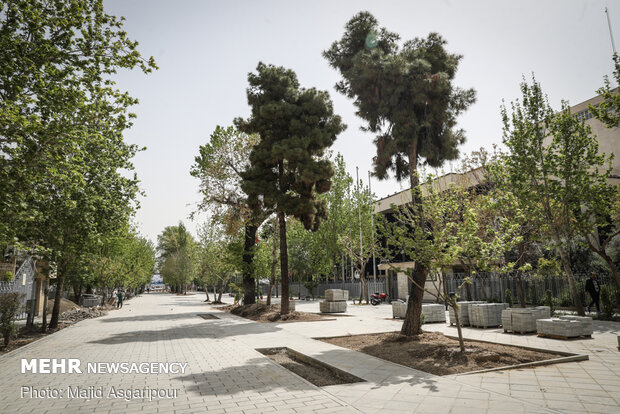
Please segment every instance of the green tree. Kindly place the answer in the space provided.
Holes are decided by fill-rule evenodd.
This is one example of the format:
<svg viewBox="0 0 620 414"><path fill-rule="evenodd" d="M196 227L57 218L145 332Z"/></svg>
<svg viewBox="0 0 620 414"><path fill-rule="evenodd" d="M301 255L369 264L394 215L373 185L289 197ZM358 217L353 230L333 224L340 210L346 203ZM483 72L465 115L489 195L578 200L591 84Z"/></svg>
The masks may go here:
<svg viewBox="0 0 620 414"><path fill-rule="evenodd" d="M454 86L453 82L459 62L462 56L448 53L444 47L446 42L438 33L432 33L426 38L417 38L407 41L399 48L398 35L378 26L377 20L369 12L360 12L346 24L344 36L323 53L331 66L339 71L343 79L335 85L338 91L353 99L359 116L367 123L365 129L375 134L377 153L373 160L376 176L380 179L386 179L389 171L393 172L398 180L409 179L412 191L412 205L420 209L421 199L417 167L422 162L432 167L441 166L444 161L458 158L458 146L465 141L464 131L456 128L457 117L475 101L474 89L463 90ZM409 336L420 333L420 320L423 290L415 288L410 296L408 310L401 333ZM417 264L415 278L420 286L427 279L428 269ZM423 215L419 214L418 226L423 226Z"/></svg>
<svg viewBox="0 0 620 414"><path fill-rule="evenodd" d="M0 2L0 191L3 195L0 205L0 212L4 219L0 225L0 241L43 247L48 261L57 263L57 291L50 327L57 327L60 302L66 276L84 256L84 247L127 222L135 206L133 202L137 193L137 179L119 172L132 169L131 159L138 148L123 142L123 132L131 126L133 116L128 109L138 101L115 87L113 77L117 70L138 68L146 73L156 67L153 59L144 60L137 50L137 43L129 39L122 27L122 20L104 13L102 0L63 1L48 2L42 0L26 1L13 0Z"/></svg>
<svg viewBox="0 0 620 414"><path fill-rule="evenodd" d="M234 121L238 129L249 134L258 134L262 139L252 150L250 156L250 166L243 174L242 188L248 196L249 206L254 210L273 209L277 212L280 237L280 256L283 300L281 306L282 314L288 314L288 261L286 231L286 216L291 215L299 219L307 230L317 230L326 213L325 202L315 196L329 190L333 173L331 163L323 158L325 150L334 142L338 134L345 128L339 116L333 114L333 108L327 92L320 92L313 88L307 89L300 87L296 74L291 70L259 63L257 67L257 73L249 73L248 78L250 86L247 91L248 102L252 110L250 118L245 120L239 118Z"/></svg>
<svg viewBox="0 0 620 414"><path fill-rule="evenodd" d="M620 89L616 88L612 88L609 78L606 75L604 81L604 86L597 91L604 99L602 103L596 107L591 105L589 106L589 110L595 117L597 119L605 124L609 128L617 127L620 126ZM616 84L620 85L620 56L614 53L613 58L615 68L613 74Z"/></svg>
<svg viewBox="0 0 620 414"><path fill-rule="evenodd" d="M512 115L508 114L506 107L501 108L504 125L504 142L510 151L505 161L508 181L516 197L533 212L544 219L544 233L550 237L553 246L559 255L570 286L573 301L579 315L585 315L570 262L570 244L580 227L591 221L588 231L598 225L596 204L600 199L611 198L609 194L605 195L611 166L610 159L598 154L598 144L588 126L573 117L567 103L563 102L561 112L555 113L550 107L539 85L534 78L530 86L525 81L521 84L522 100L512 103Z"/></svg>
<svg viewBox="0 0 620 414"><path fill-rule="evenodd" d="M191 175L200 179L200 191L204 197L198 209L211 212L211 220L218 220L225 224L224 228L230 234L236 234L240 227L244 227L244 251L243 258L244 262L243 277L244 303L249 304L255 303L255 282L252 275L254 246L258 229L263 221L273 212L269 209L259 208L249 209L247 195L241 190L241 173L248 168L250 151L259 142L260 138L257 134L247 134L236 130L232 127L225 128L217 126L208 143L200 147L200 155L195 158L195 162L190 171Z"/></svg>
<svg viewBox="0 0 620 414"><path fill-rule="evenodd" d="M165 283L171 286L176 293L186 293L186 288L190 281L194 278L196 270L196 243L193 237L186 229L181 221L177 226L167 226L158 237L158 241L157 250L159 254L158 258L159 262L158 264Z"/></svg>

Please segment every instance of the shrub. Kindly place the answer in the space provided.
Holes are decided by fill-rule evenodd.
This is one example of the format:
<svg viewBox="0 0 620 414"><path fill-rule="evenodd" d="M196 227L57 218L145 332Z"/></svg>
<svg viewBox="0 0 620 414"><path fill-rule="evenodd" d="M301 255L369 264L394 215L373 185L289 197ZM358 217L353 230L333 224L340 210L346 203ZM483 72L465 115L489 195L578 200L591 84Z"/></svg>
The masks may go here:
<svg viewBox="0 0 620 414"><path fill-rule="evenodd" d="M420 328L425 322L425 317L424 313L421 313L420 318Z"/></svg>
<svg viewBox="0 0 620 414"><path fill-rule="evenodd" d="M508 303L510 308L512 308L514 303L511 291L510 289L506 289L505 294L505 303Z"/></svg>
<svg viewBox="0 0 620 414"><path fill-rule="evenodd" d="M2 274L1 282L2 281L6 282L10 282L13 280L14 276L12 272L10 271L6 271L6 272Z"/></svg>
<svg viewBox="0 0 620 414"><path fill-rule="evenodd" d="M555 311L555 305L558 301L554 298L551 290L546 290L544 300L544 305L549 307L550 309L550 314L553 315Z"/></svg>
<svg viewBox="0 0 620 414"><path fill-rule="evenodd" d="M609 287L604 285L601 288L600 296L601 308L603 314L606 319L612 319L614 312L614 305Z"/></svg>
<svg viewBox="0 0 620 414"><path fill-rule="evenodd" d="M21 303L24 296L23 294L15 292L0 294L0 334L2 334L4 341L4 347L8 346L10 339L16 332L16 328L14 323L17 316L21 311L22 306Z"/></svg>

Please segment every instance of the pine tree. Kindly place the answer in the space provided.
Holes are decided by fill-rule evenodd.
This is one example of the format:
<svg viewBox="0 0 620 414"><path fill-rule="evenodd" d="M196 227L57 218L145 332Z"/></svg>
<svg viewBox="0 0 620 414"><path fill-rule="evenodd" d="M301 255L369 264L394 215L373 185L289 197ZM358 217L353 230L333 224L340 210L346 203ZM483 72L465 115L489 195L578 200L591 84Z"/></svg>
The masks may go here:
<svg viewBox="0 0 620 414"><path fill-rule="evenodd" d="M367 123L364 129L375 134L377 153L373 160L375 176L384 180L391 170L399 181L409 178L412 191L412 207L418 210L419 226L424 226L424 218L421 206L418 166L422 162L432 167L440 167L445 160L457 159L458 155L458 146L465 141L464 131L456 128L456 117L475 101L475 91L471 89L463 90L454 86L453 81L461 56L448 53L445 49L446 42L438 33L430 33L427 38L417 38L407 41L400 47L398 43L399 35L378 27L378 22L369 12L360 12L347 23L343 37L323 53L330 65L339 71L344 79L335 85L338 91L353 99L359 116ZM420 319L423 290L414 288L409 300L408 310L402 330L404 335L414 335L420 332ZM413 285L423 286L428 273L426 264L417 262Z"/></svg>
<svg viewBox="0 0 620 414"><path fill-rule="evenodd" d="M307 230L317 230L322 219L326 217L325 200L320 200L315 196L329 190L334 171L330 161L324 157L325 150L331 146L338 135L345 127L339 116L334 115L331 101L327 92L301 88L294 72L285 68L258 63L257 73L249 73L248 78L250 86L247 91L248 102L252 109L250 117L246 120L238 118L234 121L238 129L249 134L260 134L261 140L250 153L250 166L242 175L242 189L248 196L248 204L253 209L274 208L277 214L280 234L280 249L282 284L282 297L281 314L287 314L289 310L288 265L286 234L286 216L291 215L299 219Z"/></svg>

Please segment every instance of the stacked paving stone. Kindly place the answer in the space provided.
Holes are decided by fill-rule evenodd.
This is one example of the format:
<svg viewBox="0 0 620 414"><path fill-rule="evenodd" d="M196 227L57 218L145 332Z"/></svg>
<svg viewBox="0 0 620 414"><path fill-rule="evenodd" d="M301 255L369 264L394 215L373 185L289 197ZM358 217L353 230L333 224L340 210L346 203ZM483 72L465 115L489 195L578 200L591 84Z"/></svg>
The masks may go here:
<svg viewBox="0 0 620 414"><path fill-rule="evenodd" d="M405 318L407 309L407 304L408 303L397 300L392 302L392 306L393 318Z"/></svg>
<svg viewBox="0 0 620 414"><path fill-rule="evenodd" d="M469 309L470 305L475 304L481 304L486 302L480 301L461 301L463 302L458 302L459 306L459 315L458 313L460 324L463 326L470 326L469 313ZM449 313L450 325L456 324L456 316L452 307L449 307Z"/></svg>
<svg viewBox="0 0 620 414"><path fill-rule="evenodd" d="M538 306L540 307L526 308L512 308L503 310L501 316L502 325L505 333L509 331L522 333L533 332L537 332L536 321L539 319L546 319L550 318L550 308L547 306Z"/></svg>
<svg viewBox="0 0 620 414"><path fill-rule="evenodd" d="M593 332L592 317L567 316L563 316L558 319L556 318L542 319L536 320L538 336L545 336L564 339L582 336L591 336Z"/></svg>
<svg viewBox="0 0 620 414"><path fill-rule="evenodd" d="M320 312L325 313L341 313L346 312L347 306L347 302L349 294L348 290L334 289L329 289L325 291L325 300L320 303Z"/></svg>
<svg viewBox="0 0 620 414"><path fill-rule="evenodd" d="M469 307L469 322L471 326L484 328L491 327L496 327L502 325L502 311L508 307L508 303L483 303L479 304L471 304Z"/></svg>
<svg viewBox="0 0 620 414"><path fill-rule="evenodd" d="M445 306L440 304L422 304L422 312L424 315L424 319L425 323L440 322L446 322L445 310Z"/></svg>
<svg viewBox="0 0 620 414"><path fill-rule="evenodd" d="M422 312L424 315L424 319L425 323L440 322L446 322L445 309L444 305L438 304L422 304ZM406 302L400 301L393 301L392 306L393 318L405 318L408 306Z"/></svg>

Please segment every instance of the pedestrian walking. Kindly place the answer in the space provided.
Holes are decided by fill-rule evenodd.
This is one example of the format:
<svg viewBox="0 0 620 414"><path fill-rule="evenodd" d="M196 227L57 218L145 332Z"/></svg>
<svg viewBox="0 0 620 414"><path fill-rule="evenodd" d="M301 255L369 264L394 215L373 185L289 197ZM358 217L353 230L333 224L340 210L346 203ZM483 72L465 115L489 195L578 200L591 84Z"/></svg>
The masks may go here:
<svg viewBox="0 0 620 414"><path fill-rule="evenodd" d="M122 290L119 289L117 295L117 308L122 308L123 304L123 294Z"/></svg>
<svg viewBox="0 0 620 414"><path fill-rule="evenodd" d="M600 306L600 284L594 272L591 272L589 278L586 283L585 288L586 292L590 295L591 301L587 307L587 311L590 312L592 305L595 304L596 305L597 313L601 313Z"/></svg>

